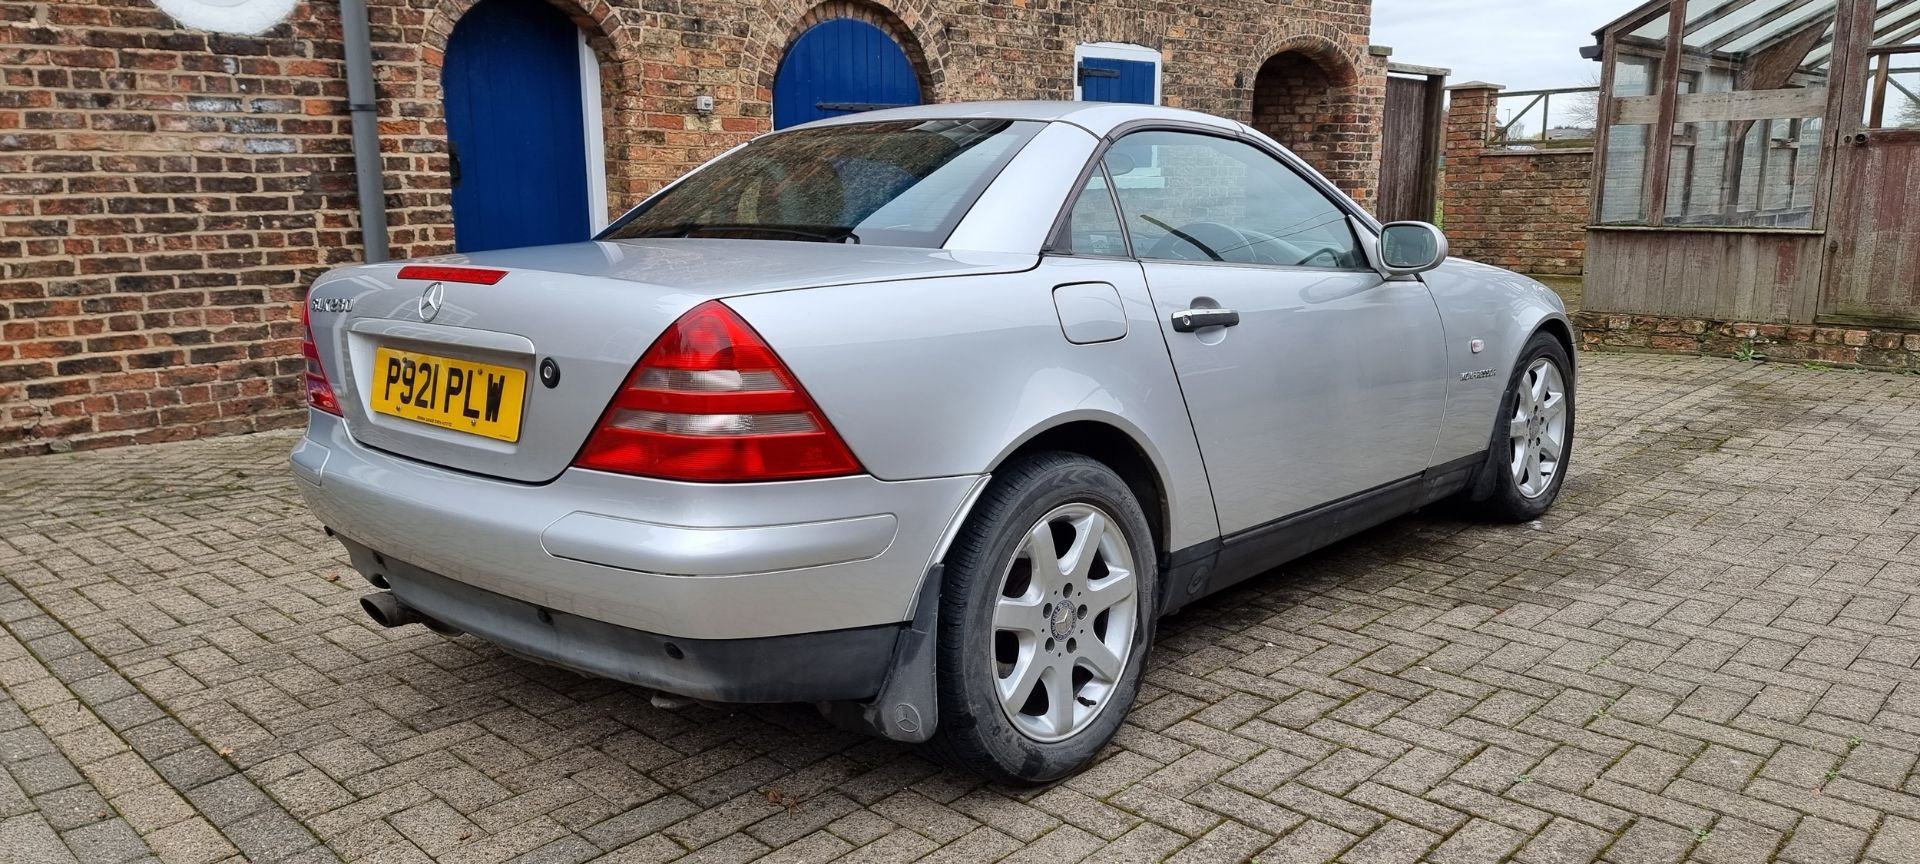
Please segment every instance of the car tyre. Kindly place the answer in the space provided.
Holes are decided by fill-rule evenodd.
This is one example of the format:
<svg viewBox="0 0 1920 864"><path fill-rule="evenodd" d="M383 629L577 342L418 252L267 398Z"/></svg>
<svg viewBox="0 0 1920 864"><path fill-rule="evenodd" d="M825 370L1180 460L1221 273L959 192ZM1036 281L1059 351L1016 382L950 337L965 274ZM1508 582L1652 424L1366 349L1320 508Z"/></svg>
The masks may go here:
<svg viewBox="0 0 1920 864"><path fill-rule="evenodd" d="M997 471L946 555L940 612L938 658L939 726L926 748L936 759L1007 785L1039 785L1065 777L1091 762L1116 733L1136 696L1156 617L1157 558L1147 517L1125 481L1106 465L1081 455L1053 452L1023 458Z"/></svg>
<svg viewBox="0 0 1920 864"><path fill-rule="evenodd" d="M1473 491L1471 508L1476 516L1493 522L1525 522L1540 518L1552 507L1562 489L1572 462L1575 440L1575 370L1564 345L1550 333L1538 332L1529 341L1519 356L1500 404L1486 462Z"/></svg>

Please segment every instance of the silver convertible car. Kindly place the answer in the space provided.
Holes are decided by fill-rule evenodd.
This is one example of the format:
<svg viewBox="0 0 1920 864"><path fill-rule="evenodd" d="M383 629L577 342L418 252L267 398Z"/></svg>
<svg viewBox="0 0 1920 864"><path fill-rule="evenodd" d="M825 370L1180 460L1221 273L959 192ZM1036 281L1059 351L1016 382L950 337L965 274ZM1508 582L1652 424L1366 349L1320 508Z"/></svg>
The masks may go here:
<svg viewBox="0 0 1920 864"><path fill-rule="evenodd" d="M837 723L926 747L935 756L1004 783L1050 782L1088 763L1115 734L1138 690L1157 620L1224 588L1375 525L1448 498L1492 521L1533 520L1554 502L1568 471L1575 415L1571 330L1558 297L1528 278L1448 257L1445 237L1426 223L1379 224L1302 161L1245 124L1154 106L1038 102L937 105L840 117L756 138L646 199L591 242L338 269L316 281L306 305L310 429L290 458L310 506L376 591L362 603L378 624L471 633L522 657L694 699L735 703L812 702Z"/></svg>

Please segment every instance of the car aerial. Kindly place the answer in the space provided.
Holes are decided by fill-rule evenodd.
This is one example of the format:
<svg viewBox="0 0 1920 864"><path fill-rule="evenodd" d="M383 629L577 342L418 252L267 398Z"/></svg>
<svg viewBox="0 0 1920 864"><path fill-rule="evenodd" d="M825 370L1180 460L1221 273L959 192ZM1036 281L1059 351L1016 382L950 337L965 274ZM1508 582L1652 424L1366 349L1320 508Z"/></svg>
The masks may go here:
<svg viewBox="0 0 1920 864"><path fill-rule="evenodd" d="M1447 499L1492 521L1531 521L1547 511L1567 477L1575 416L1572 331L1559 298L1536 281L1448 256L1444 235L1424 222L1382 225L1286 149L1238 121L1161 107L1063 102L939 104L833 118L752 139L652 195L589 242L345 267L317 279L304 306L310 427L290 459L312 510L376 590L361 601L375 622L473 634L525 658L690 698L725 703L813 702L834 722L906 743L1001 783L1047 783L1086 765L1115 734L1138 690L1157 620L1203 597L1395 517Z"/></svg>

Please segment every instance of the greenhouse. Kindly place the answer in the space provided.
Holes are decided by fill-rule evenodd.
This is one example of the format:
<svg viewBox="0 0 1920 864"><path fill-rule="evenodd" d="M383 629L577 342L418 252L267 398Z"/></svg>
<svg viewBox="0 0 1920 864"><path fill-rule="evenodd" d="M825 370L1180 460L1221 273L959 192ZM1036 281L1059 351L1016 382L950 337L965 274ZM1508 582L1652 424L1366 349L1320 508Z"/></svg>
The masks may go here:
<svg viewBox="0 0 1920 864"><path fill-rule="evenodd" d="M1592 311L1724 321L1920 328L1920 141L1920 0L1658 0L1604 27L1588 55L1604 64L1589 249L1587 299Z"/></svg>

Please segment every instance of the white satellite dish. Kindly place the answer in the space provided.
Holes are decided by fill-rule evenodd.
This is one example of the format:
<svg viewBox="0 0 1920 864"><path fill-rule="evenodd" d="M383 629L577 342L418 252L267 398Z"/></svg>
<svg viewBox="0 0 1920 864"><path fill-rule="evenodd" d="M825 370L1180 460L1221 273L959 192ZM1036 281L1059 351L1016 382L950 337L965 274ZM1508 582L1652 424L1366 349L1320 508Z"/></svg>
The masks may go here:
<svg viewBox="0 0 1920 864"><path fill-rule="evenodd" d="M223 33L252 35L262 33L285 20L299 0L153 0L156 5L186 27Z"/></svg>

